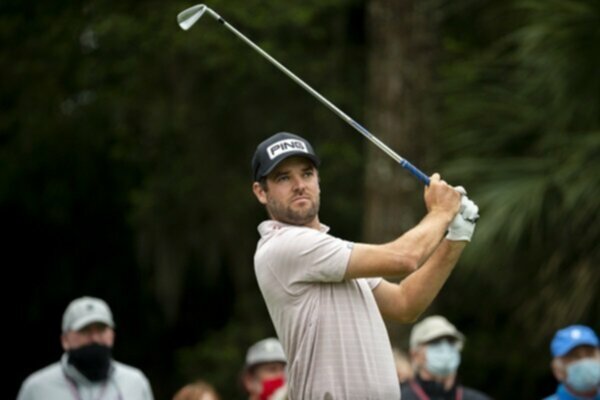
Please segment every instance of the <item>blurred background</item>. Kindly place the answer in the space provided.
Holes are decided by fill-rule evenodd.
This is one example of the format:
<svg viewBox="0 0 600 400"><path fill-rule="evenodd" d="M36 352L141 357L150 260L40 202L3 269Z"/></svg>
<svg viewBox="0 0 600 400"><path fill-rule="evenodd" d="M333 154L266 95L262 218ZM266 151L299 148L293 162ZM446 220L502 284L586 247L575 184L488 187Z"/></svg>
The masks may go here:
<svg viewBox="0 0 600 400"><path fill-rule="evenodd" d="M213 383L226 399L244 398L237 381L248 344L275 333L253 275L253 254L258 236L256 225L267 216L251 193L250 159L258 142L281 129L306 136L321 154L322 221L332 227L332 234L354 241L388 242L423 217L422 184L212 18L206 17L186 33L176 25L176 14L194 4L180 1L57 1L29 2L5 0L0 4L0 215L5 295L8 395L14 397L26 375L59 359L62 352L59 339L62 314L69 301L84 294L101 297L111 305L117 322L116 359L143 369L150 379L157 399L169 399L178 387L198 377ZM462 381L499 399L534 399L552 393L555 383L549 368L549 342L556 329L577 322L600 328L600 221L598 217L600 186L600 5L597 0L290 0L211 0L209 6L404 157L429 174L438 171L448 182L465 186L482 214L474 239L447 284L426 313L446 315L467 337L461 368ZM407 350L410 325L388 324L392 344Z"/></svg>

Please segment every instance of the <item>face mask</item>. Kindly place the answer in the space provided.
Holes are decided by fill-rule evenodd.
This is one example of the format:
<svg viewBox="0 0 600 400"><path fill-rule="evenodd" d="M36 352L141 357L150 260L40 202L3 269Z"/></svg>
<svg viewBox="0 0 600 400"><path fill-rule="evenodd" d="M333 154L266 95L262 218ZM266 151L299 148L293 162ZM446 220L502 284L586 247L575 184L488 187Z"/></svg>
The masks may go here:
<svg viewBox="0 0 600 400"><path fill-rule="evenodd" d="M439 343L427 345L426 350L426 369L432 374L439 377L445 377L455 372L459 365L461 360L459 351L456 346L451 344L446 341L443 341Z"/></svg>
<svg viewBox="0 0 600 400"><path fill-rule="evenodd" d="M589 358L586 358L569 364L566 369L567 374L566 383L568 386L578 392L588 392L597 389L600 384L600 360Z"/></svg>
<svg viewBox="0 0 600 400"><path fill-rule="evenodd" d="M91 381L95 382L105 380L107 379L111 360L111 348L95 343L68 351L68 362L72 365L87 378Z"/></svg>
<svg viewBox="0 0 600 400"><path fill-rule="evenodd" d="M283 377L276 377L278 378L267 379L262 381L262 390L259 396L259 400L266 400L278 389L283 386L285 382Z"/></svg>

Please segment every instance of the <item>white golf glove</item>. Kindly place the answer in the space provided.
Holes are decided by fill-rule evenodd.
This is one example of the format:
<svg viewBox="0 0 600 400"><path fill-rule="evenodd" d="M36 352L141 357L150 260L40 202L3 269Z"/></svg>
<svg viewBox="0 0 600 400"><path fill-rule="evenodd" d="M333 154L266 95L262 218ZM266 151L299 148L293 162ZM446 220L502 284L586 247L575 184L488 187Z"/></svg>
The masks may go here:
<svg viewBox="0 0 600 400"><path fill-rule="evenodd" d="M457 186L455 189L462 194L460 210L459 211L449 226L447 236L446 234L446 239L453 241L470 241L475 229L476 222L479 217L478 213L479 209L477 205L466 196L466 190L461 186Z"/></svg>

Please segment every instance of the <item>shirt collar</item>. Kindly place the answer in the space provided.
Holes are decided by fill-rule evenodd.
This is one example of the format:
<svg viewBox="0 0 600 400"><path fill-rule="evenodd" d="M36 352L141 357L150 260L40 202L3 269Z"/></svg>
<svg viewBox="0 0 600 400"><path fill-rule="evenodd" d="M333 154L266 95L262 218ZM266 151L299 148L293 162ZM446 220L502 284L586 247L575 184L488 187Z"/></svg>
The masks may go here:
<svg viewBox="0 0 600 400"><path fill-rule="evenodd" d="M261 237L267 236L275 231L280 229L293 227L294 228L303 228L312 229L307 227L297 225L287 224L279 221L273 220L265 220L258 225L258 231ZM319 231L323 233L327 233L330 229L330 227L324 224L320 223Z"/></svg>

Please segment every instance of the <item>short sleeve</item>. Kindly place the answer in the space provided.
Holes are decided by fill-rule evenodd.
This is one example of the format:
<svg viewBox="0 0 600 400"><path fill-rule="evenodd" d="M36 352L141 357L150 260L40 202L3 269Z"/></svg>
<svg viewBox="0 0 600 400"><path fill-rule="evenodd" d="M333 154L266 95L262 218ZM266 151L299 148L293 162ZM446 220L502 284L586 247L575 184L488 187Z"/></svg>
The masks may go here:
<svg viewBox="0 0 600 400"><path fill-rule="evenodd" d="M382 282L383 278L379 277L374 277L376 278L365 278L371 290L373 290Z"/></svg>
<svg viewBox="0 0 600 400"><path fill-rule="evenodd" d="M308 282L342 282L348 265L353 243L345 241L314 229L299 227L289 227L279 237L270 244L270 249L265 255L274 273L289 284Z"/></svg>

